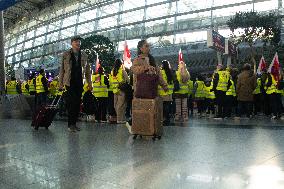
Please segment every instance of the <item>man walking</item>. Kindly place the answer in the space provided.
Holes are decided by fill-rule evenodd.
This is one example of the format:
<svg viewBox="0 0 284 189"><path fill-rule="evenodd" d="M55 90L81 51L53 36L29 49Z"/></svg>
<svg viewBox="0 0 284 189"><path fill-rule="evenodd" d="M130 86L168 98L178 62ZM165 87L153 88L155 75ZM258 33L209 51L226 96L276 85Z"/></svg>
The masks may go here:
<svg viewBox="0 0 284 189"><path fill-rule="evenodd" d="M80 131L80 128L76 124L77 120L80 110L81 97L83 89L83 79L85 79L88 84L88 89L92 91L91 74L90 66L88 63L88 58L86 53L80 50L81 40L82 38L78 36L74 36L71 40L71 44L72 48L63 54L63 58L61 64L59 76L59 87L61 91L65 86L66 92L66 96L68 116L68 130L72 132Z"/></svg>

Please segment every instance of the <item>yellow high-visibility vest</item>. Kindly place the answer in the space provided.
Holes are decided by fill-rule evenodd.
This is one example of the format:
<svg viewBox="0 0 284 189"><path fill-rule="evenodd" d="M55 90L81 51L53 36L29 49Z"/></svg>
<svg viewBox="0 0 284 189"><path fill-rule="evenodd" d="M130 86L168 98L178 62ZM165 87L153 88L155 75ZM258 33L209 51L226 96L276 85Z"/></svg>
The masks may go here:
<svg viewBox="0 0 284 189"><path fill-rule="evenodd" d="M112 84L111 84L113 89L113 93L116 94L121 90L118 88L120 82L121 84L123 81L123 76L122 69L121 67L118 71L117 75L115 76L113 75L113 71L111 71L112 79Z"/></svg>
<svg viewBox="0 0 284 189"><path fill-rule="evenodd" d="M216 98L215 95L214 91L210 91L212 88L213 90L213 82L211 82L211 85L209 87L205 86L206 96L207 99L215 99Z"/></svg>
<svg viewBox="0 0 284 189"><path fill-rule="evenodd" d="M27 90L25 86L26 86L27 82L25 80L21 85L21 90L23 95L29 95L29 91Z"/></svg>
<svg viewBox="0 0 284 189"><path fill-rule="evenodd" d="M96 74L94 75L92 75L93 89L93 93L95 97L108 97L108 92L107 85L105 85L104 80L104 75Z"/></svg>
<svg viewBox="0 0 284 189"><path fill-rule="evenodd" d="M253 90L253 94L260 94L261 92L260 87L261 89L261 78L258 78L257 81L257 85L254 91Z"/></svg>
<svg viewBox="0 0 284 189"><path fill-rule="evenodd" d="M18 94L17 89L16 88L17 84L16 80L12 80L14 81L9 81L7 84L6 88L7 90L7 94Z"/></svg>
<svg viewBox="0 0 284 189"><path fill-rule="evenodd" d="M88 88L88 83L84 83L82 95L82 99L84 95L89 89Z"/></svg>
<svg viewBox="0 0 284 189"><path fill-rule="evenodd" d="M266 86L268 82L268 77L266 80L264 90L265 88L266 94L279 93L279 90L277 88L277 83L272 74L271 73L272 83L270 87L266 87Z"/></svg>
<svg viewBox="0 0 284 189"><path fill-rule="evenodd" d="M161 70L161 73L164 80L167 84L168 86L168 90L166 93L160 85L158 87L158 92L160 96L165 96L173 94L174 83L173 85L173 82L172 84L168 84L167 77L167 76L164 70Z"/></svg>
<svg viewBox="0 0 284 189"><path fill-rule="evenodd" d="M188 83L186 82L187 83L182 83L181 79L181 75L179 71L176 71L177 79L179 83L180 88L181 89L175 92L177 94L187 94L188 92Z"/></svg>
<svg viewBox="0 0 284 189"><path fill-rule="evenodd" d="M34 78L30 80L28 80L29 92L35 92Z"/></svg>
<svg viewBox="0 0 284 189"><path fill-rule="evenodd" d="M236 92L235 87L233 80L230 79L231 83L231 85L227 92L226 93L227 96L234 96L235 97L236 96Z"/></svg>
<svg viewBox="0 0 284 189"><path fill-rule="evenodd" d="M58 92L59 86L59 82L55 80L53 80L50 84L49 91L51 96L56 96Z"/></svg>
<svg viewBox="0 0 284 189"><path fill-rule="evenodd" d="M228 82L230 77L230 73L227 71L219 71L217 72L219 75L219 80L216 88L217 90L226 92L227 90Z"/></svg>
<svg viewBox="0 0 284 189"><path fill-rule="evenodd" d="M188 83L188 94L190 95L194 94L193 93L194 84L192 80L189 80Z"/></svg>
<svg viewBox="0 0 284 189"><path fill-rule="evenodd" d="M36 93L40 93L45 92L44 85L43 87L42 79L44 76L43 77L40 73L36 78Z"/></svg>
<svg viewBox="0 0 284 189"><path fill-rule="evenodd" d="M195 98L204 98L206 96L205 91L205 85L203 81L196 80L198 81L194 82L197 84L197 88L195 94Z"/></svg>
<svg viewBox="0 0 284 189"><path fill-rule="evenodd" d="M109 86L108 90L109 92L113 92L113 78L111 74L109 74Z"/></svg>

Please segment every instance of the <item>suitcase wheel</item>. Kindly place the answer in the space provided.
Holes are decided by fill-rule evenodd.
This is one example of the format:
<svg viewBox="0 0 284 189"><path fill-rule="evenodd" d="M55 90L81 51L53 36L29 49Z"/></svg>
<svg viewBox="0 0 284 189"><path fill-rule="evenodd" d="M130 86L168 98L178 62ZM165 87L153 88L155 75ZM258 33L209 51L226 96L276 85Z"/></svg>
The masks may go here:
<svg viewBox="0 0 284 189"><path fill-rule="evenodd" d="M134 135L133 137L134 141L136 139L138 135Z"/></svg>
<svg viewBox="0 0 284 189"><path fill-rule="evenodd" d="M156 137L159 139L157 140L161 140L161 136Z"/></svg>
<svg viewBox="0 0 284 189"><path fill-rule="evenodd" d="M48 130L50 128L46 126L45 129Z"/></svg>
<svg viewBox="0 0 284 189"><path fill-rule="evenodd" d="M34 129L37 130L40 128L37 126L35 126Z"/></svg>

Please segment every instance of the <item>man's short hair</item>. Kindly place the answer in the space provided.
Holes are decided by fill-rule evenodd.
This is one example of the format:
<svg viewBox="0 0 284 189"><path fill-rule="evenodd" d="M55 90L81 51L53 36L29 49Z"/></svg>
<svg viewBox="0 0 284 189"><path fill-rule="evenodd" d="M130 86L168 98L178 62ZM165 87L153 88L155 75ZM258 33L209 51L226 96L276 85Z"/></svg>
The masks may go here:
<svg viewBox="0 0 284 189"><path fill-rule="evenodd" d="M79 36L73 36L71 39L71 43L74 41L80 40L84 39Z"/></svg>
<svg viewBox="0 0 284 189"><path fill-rule="evenodd" d="M41 74L44 73L44 69L40 69L39 73Z"/></svg>

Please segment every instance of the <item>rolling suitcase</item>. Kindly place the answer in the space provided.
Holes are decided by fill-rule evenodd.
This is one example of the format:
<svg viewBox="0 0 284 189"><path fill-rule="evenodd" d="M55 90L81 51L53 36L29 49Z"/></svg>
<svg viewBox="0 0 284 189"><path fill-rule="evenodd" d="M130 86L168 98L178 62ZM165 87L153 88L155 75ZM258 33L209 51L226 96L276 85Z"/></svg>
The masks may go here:
<svg viewBox="0 0 284 189"><path fill-rule="evenodd" d="M162 100L158 97L154 99L144 99L134 98L132 102L132 126L131 130L134 135L132 139L136 139L138 135L143 136L153 136L152 139L155 140L156 138L161 139L161 137L163 133L163 105Z"/></svg>
<svg viewBox="0 0 284 189"><path fill-rule="evenodd" d="M51 124L55 116L58 111L59 110L58 105L60 101L62 96L61 95L59 96L60 95L56 96L50 105L48 105L41 107L32 121L32 125L36 131L40 127L44 127L47 129Z"/></svg>

